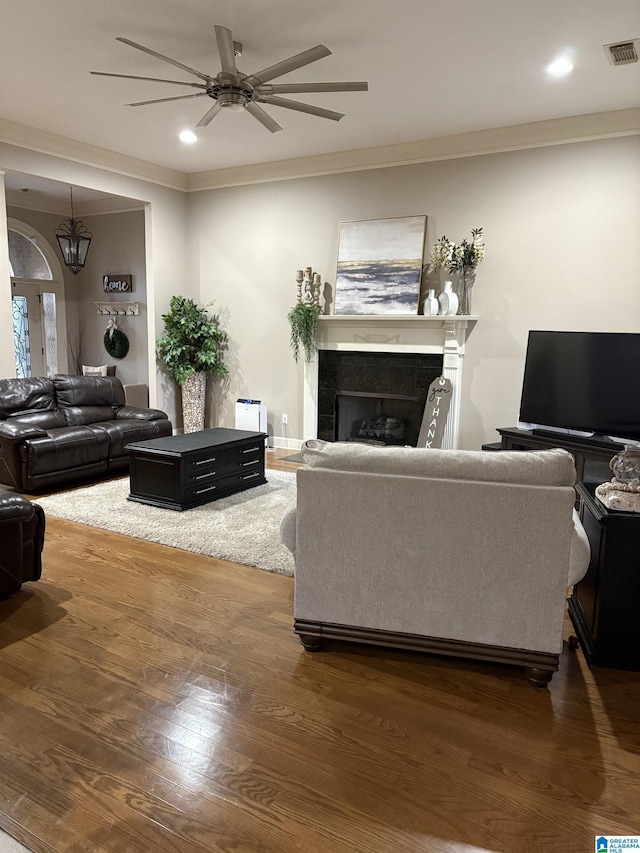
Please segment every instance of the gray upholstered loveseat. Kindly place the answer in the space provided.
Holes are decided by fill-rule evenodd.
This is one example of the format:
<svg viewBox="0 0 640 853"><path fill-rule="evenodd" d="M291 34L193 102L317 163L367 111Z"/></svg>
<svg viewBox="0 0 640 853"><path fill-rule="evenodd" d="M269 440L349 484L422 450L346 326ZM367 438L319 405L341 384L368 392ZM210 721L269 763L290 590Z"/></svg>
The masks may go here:
<svg viewBox="0 0 640 853"><path fill-rule="evenodd" d="M134 441L143 441L172 434L172 426L165 413L159 410L125 405L125 395L121 381L114 377L100 377L57 375L51 378L0 379L0 482L23 492L32 492L55 484L128 468L127 445Z"/></svg>
<svg viewBox="0 0 640 853"><path fill-rule="evenodd" d="M543 686L552 678L562 646L567 589L585 574L589 559L589 543L574 510L575 469L572 456L564 450L521 452L454 451L410 448L382 448L353 443L329 443L308 441L302 451L306 466L297 470L297 505L286 512L281 523L282 538L295 557L295 629L306 649L315 650L327 639L347 640L522 665L533 683Z"/></svg>

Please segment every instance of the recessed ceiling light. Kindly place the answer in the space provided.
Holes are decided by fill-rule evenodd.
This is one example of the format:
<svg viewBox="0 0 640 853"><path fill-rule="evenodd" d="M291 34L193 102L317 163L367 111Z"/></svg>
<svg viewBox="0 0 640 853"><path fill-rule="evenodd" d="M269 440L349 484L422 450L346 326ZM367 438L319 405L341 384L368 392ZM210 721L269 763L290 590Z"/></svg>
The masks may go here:
<svg viewBox="0 0 640 853"><path fill-rule="evenodd" d="M192 144L196 142L198 138L194 132L190 130L183 130L179 135L180 141L186 144Z"/></svg>
<svg viewBox="0 0 640 853"><path fill-rule="evenodd" d="M559 58L549 65L546 70L550 75L559 77L567 75L573 70L574 66L572 62L565 58Z"/></svg>

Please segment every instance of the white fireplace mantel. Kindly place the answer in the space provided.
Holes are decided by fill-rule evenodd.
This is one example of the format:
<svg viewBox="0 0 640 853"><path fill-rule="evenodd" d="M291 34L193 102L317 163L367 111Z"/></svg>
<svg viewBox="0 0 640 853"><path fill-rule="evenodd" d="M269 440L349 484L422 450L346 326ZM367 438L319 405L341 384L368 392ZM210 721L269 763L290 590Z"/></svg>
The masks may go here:
<svg viewBox="0 0 640 853"><path fill-rule="evenodd" d="M455 448L459 447L461 385L464 353L467 338L479 317L474 315L428 316L414 314L407 315L321 315L319 319L318 349L369 352L443 354L443 375L452 382L453 394L443 440L443 448ZM305 363L303 420L304 440L317 437L318 401L318 358L316 354L312 360Z"/></svg>

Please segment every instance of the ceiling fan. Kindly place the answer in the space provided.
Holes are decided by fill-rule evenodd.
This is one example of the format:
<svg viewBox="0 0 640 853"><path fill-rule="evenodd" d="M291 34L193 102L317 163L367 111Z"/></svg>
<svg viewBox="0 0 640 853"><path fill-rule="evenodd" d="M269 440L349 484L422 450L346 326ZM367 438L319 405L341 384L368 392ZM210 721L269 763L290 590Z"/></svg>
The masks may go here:
<svg viewBox="0 0 640 853"><path fill-rule="evenodd" d="M236 65L236 55L241 55L242 47L238 42L234 42L231 30L226 27L215 25L215 32L222 71L215 75L204 73L124 37L116 37L119 41L175 66L199 78L203 82L188 82L115 73L92 71L93 75L160 82L192 87L203 90L193 94L162 98L132 103L127 105L135 107L156 103L206 96L214 100L214 104L195 126L206 127L223 110L239 112L245 110L271 132L276 132L283 129L259 104L263 103L305 113L336 121L340 120L345 114L282 97L281 94L296 93L368 91L368 82L302 83L271 84L269 81L330 55L331 51L325 45L318 45L302 52L251 75L246 75L239 71Z"/></svg>

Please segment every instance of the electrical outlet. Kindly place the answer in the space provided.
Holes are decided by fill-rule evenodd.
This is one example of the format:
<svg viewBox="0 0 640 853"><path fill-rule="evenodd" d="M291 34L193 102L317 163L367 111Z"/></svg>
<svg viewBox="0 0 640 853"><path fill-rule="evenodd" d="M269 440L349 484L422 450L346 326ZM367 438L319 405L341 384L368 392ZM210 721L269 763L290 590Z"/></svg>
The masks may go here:
<svg viewBox="0 0 640 853"><path fill-rule="evenodd" d="M288 415L283 413L281 417L281 421L282 425L287 425L288 421Z"/></svg>

